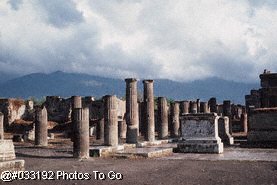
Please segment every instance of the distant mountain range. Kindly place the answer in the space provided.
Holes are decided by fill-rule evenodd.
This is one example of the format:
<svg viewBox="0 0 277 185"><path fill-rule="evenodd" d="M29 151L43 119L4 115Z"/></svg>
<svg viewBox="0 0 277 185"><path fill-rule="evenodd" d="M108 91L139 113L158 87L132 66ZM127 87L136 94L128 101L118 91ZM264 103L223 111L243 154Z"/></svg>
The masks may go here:
<svg viewBox="0 0 277 185"><path fill-rule="evenodd" d="M69 97L73 95L88 96L93 96L99 98L108 94L114 94L120 97L125 97L125 81L122 79L115 79L75 73L67 73L58 71L50 74L38 73L34 73L2 82L0 80L0 97L18 97L26 99L32 97L40 98L46 96L55 95L65 97ZM244 104L244 96L249 93L251 89L260 87L258 83L253 84L241 83L223 80L218 78L206 78L208 79L189 82L179 82L163 79L158 79L154 80L154 92L155 96L165 96L168 98L177 100L194 99L199 98L202 100L206 101L211 97L216 97L220 102L226 99L228 99L235 103L239 103ZM143 91L143 86L141 81L138 82L139 94L142 95Z"/></svg>

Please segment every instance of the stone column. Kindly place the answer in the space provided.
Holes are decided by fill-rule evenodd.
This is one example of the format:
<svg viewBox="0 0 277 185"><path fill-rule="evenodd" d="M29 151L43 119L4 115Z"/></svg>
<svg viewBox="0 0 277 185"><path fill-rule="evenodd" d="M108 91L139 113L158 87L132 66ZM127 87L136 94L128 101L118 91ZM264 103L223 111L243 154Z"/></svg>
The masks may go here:
<svg viewBox="0 0 277 185"><path fill-rule="evenodd" d="M127 127L125 117L123 120L118 122L118 134L119 138L126 139L126 135Z"/></svg>
<svg viewBox="0 0 277 185"><path fill-rule="evenodd" d="M96 139L99 139L97 140L102 139L104 138L104 118L100 118L97 122L96 127Z"/></svg>
<svg viewBox="0 0 277 185"><path fill-rule="evenodd" d="M177 102L175 102L171 104L171 136L174 137L179 137L179 129L180 125L179 116L179 103Z"/></svg>
<svg viewBox="0 0 277 185"><path fill-rule="evenodd" d="M200 112L203 113L209 113L208 104L207 102L200 102Z"/></svg>
<svg viewBox="0 0 277 185"><path fill-rule="evenodd" d="M197 108L198 110L197 106L197 102L193 101L191 103L191 113L195 114L198 113Z"/></svg>
<svg viewBox="0 0 277 185"><path fill-rule="evenodd" d="M243 127L243 132L246 133L248 132L248 118L246 113L242 113L241 116L241 120L240 118L241 124Z"/></svg>
<svg viewBox="0 0 277 185"><path fill-rule="evenodd" d="M4 127L3 122L4 124L3 120L4 122L4 116L0 111L0 140L4 140Z"/></svg>
<svg viewBox="0 0 277 185"><path fill-rule="evenodd" d="M48 124L47 111L45 107L42 108L38 107L36 108L35 117L35 145L38 146L47 146L48 144L48 139L47 141L48 134L48 130L47 128Z"/></svg>
<svg viewBox="0 0 277 185"><path fill-rule="evenodd" d="M190 102L188 101L182 101L180 104L180 115L184 114L188 114L189 112L189 106Z"/></svg>
<svg viewBox="0 0 277 185"><path fill-rule="evenodd" d="M159 97L158 100L158 122L159 128L158 135L159 139L164 139L168 137L168 108L167 101L165 97Z"/></svg>
<svg viewBox="0 0 277 185"><path fill-rule="evenodd" d="M89 108L87 107L85 108L74 108L73 112L73 116L74 132L73 157L83 159L89 158ZM82 105L78 105L79 107Z"/></svg>
<svg viewBox="0 0 277 185"><path fill-rule="evenodd" d="M213 113L217 113L217 102L215 97L211 97L213 98L210 98L209 102L210 112Z"/></svg>
<svg viewBox="0 0 277 185"><path fill-rule="evenodd" d="M230 100L224 100L223 103L223 115L225 116L229 116L230 117L232 115L231 110L231 104Z"/></svg>
<svg viewBox="0 0 277 185"><path fill-rule="evenodd" d="M154 95L153 84L153 80L145 80L143 81L144 87L144 103L145 119L146 117L145 122L147 126L147 131L145 135L145 140L150 141L154 141L155 139L155 126L154 107Z"/></svg>
<svg viewBox="0 0 277 185"><path fill-rule="evenodd" d="M73 96L72 99L72 130L73 150L73 157L78 158L84 159L85 158L89 158L89 108L82 108L82 97L80 96Z"/></svg>
<svg viewBox="0 0 277 185"><path fill-rule="evenodd" d="M197 99L196 103L197 107L197 113L200 113L200 99Z"/></svg>
<svg viewBox="0 0 277 185"><path fill-rule="evenodd" d="M137 98L138 100L137 93L137 80L133 78L128 78L130 79L125 79L126 85L126 122L127 126L126 141L128 143L137 143L137 138L139 134L139 127L138 122L139 124L138 115L138 105Z"/></svg>
<svg viewBox="0 0 277 185"><path fill-rule="evenodd" d="M104 144L110 146L117 146L118 144L118 126L117 107L117 100L116 96L115 96L108 95L104 97L104 116L105 126L104 133L105 131L104 138Z"/></svg>

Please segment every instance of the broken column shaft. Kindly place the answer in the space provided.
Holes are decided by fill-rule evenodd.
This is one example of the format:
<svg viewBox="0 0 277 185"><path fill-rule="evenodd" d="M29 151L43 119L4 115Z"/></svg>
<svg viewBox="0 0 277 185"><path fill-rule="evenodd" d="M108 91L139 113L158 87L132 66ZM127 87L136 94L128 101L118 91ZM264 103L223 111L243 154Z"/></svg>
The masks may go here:
<svg viewBox="0 0 277 185"><path fill-rule="evenodd" d="M197 108L198 110L197 106L198 108L197 103L198 102L192 101L190 107L191 107L190 110L191 108L190 112L194 114L198 113Z"/></svg>
<svg viewBox="0 0 277 185"><path fill-rule="evenodd" d="M213 113L217 113L217 102L215 97L211 97L213 98L210 98L209 102L210 112Z"/></svg>
<svg viewBox="0 0 277 185"><path fill-rule="evenodd" d="M190 102L188 101L182 101L180 104L180 115L184 114L188 114L189 112L189 108Z"/></svg>
<svg viewBox="0 0 277 185"><path fill-rule="evenodd" d="M35 117L35 145L38 146L47 146L48 144L48 131L47 126L48 124L47 111L45 107L42 108L38 107L36 108Z"/></svg>
<svg viewBox="0 0 277 185"><path fill-rule="evenodd" d="M104 144L110 146L117 146L118 144L118 126L117 107L117 100L116 96L112 96L108 95L104 97L104 119L105 123L104 136Z"/></svg>
<svg viewBox="0 0 277 185"><path fill-rule="evenodd" d="M144 87L144 102L145 120L147 130L145 136L145 140L148 141L154 141L155 139L155 126L154 107L154 95L153 84L153 80L145 80L143 81Z"/></svg>
<svg viewBox="0 0 277 185"><path fill-rule="evenodd" d="M159 97L158 100L158 120L159 128L158 137L159 139L163 139L168 137L168 110L167 101L165 97Z"/></svg>
<svg viewBox="0 0 277 185"><path fill-rule="evenodd" d="M73 127L73 157L82 159L89 158L89 108L82 108L82 101L80 96L74 96L73 99L72 121Z"/></svg>
<svg viewBox="0 0 277 185"><path fill-rule="evenodd" d="M200 102L200 112L203 113L209 113L208 104L207 102Z"/></svg>
<svg viewBox="0 0 277 185"><path fill-rule="evenodd" d="M224 100L223 103L223 115L225 116L229 116L230 117L232 115L231 110L231 101L229 100Z"/></svg>
<svg viewBox="0 0 277 185"><path fill-rule="evenodd" d="M180 125L179 116L179 103L177 102L173 102L175 103L171 103L171 136L174 137L178 137L179 135L179 129Z"/></svg>

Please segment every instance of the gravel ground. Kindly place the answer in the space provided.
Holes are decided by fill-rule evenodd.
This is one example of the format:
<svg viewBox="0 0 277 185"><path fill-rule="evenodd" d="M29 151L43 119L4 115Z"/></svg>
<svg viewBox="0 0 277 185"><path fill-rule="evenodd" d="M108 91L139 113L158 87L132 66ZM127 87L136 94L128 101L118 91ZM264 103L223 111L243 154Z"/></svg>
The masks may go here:
<svg viewBox="0 0 277 185"><path fill-rule="evenodd" d="M46 171L44 175L49 177L52 176L54 180L20 180L14 181L8 184L26 184L30 185L35 184L126 184L130 185L141 184L148 185L157 184L212 184L238 184L277 185L277 162L245 161L226 160L220 161L181 159L172 157L163 159L146 159L142 158L128 159L102 158L91 158L87 160L81 161L72 158L72 150L69 145L58 145L57 143L51 145L47 148L36 148L25 144L16 146L17 159L25 159L25 169L29 171ZM111 180L107 177L110 171L114 171L109 174L113 177L114 173L119 173L123 176L123 180ZM87 177L91 180L61 180L64 178L76 178L73 174L78 171L80 179ZM96 175L96 171L104 173L106 178L105 180L95 179L102 176ZM0 184L7 183L1 181ZM118 178L122 177L118 174Z"/></svg>

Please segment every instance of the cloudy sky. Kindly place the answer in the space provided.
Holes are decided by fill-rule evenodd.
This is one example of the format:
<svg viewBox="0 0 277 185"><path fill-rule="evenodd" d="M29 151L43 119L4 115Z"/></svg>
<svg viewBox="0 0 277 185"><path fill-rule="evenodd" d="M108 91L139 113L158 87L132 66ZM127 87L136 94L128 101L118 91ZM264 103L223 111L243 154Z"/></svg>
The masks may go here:
<svg viewBox="0 0 277 185"><path fill-rule="evenodd" d="M259 74L266 68L277 73L277 0L152 0L112 0L108 1L94 0L0 0L0 72L23 75L35 72L44 72L49 73L59 70L67 72L77 72L116 78L134 77L143 78L166 78L181 81L188 81L210 77L217 77L229 80L249 82L256 82Z"/></svg>

